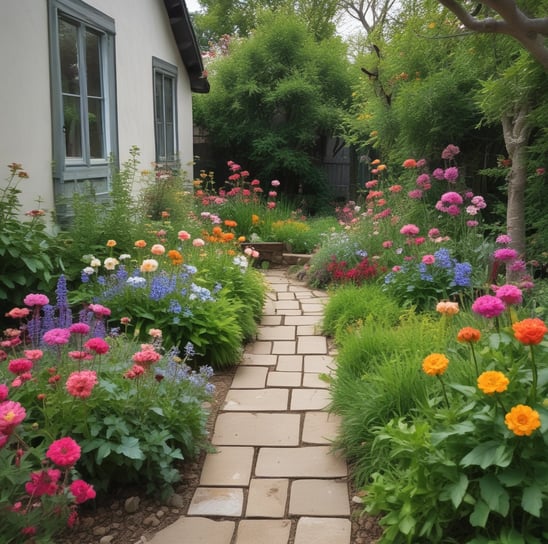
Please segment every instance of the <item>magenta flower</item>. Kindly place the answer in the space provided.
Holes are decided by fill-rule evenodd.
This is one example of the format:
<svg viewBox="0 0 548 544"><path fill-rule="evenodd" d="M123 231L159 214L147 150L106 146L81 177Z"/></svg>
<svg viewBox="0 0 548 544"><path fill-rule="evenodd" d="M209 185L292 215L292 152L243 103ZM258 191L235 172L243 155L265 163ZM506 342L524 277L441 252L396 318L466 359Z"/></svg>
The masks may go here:
<svg viewBox="0 0 548 544"><path fill-rule="evenodd" d="M525 261L521 260L516 260L509 265L509 269L512 271L517 272L524 272L526 269L526 265Z"/></svg>
<svg viewBox="0 0 548 544"><path fill-rule="evenodd" d="M99 355L104 354L108 352L110 347L108 343L104 339L97 337L88 340L84 343L84 347L89 350L94 352Z"/></svg>
<svg viewBox="0 0 548 544"><path fill-rule="evenodd" d="M450 144L442 151L441 158L445 160L452 160L456 155L460 153L460 149L459 147L452 144Z"/></svg>
<svg viewBox="0 0 548 544"><path fill-rule="evenodd" d="M428 185L430 189L430 177L428 174L424 173L420 175L419 175L416 180L416 184L424 188L426 184L427 185Z"/></svg>
<svg viewBox="0 0 548 544"><path fill-rule="evenodd" d="M444 170L440 168L436 168L432 173L432 176L436 179L441 181L445 179L444 176Z"/></svg>
<svg viewBox="0 0 548 544"><path fill-rule="evenodd" d="M103 316L107 316L107 317L111 315L111 310L108 308L102 305L98 304L90 304L89 306L89 310L93 312L96 315ZM157 248L159 246L164 247L159 244L154 244L156 245L152 246L151 250L154 254L153 248ZM161 254L159 253L154 253L157 254ZM159 251L158 248L157 251Z"/></svg>
<svg viewBox="0 0 548 544"><path fill-rule="evenodd" d="M458 168L456 167L448 167L444 172L444 179L448 181L453 183L454 182L458 179L459 173Z"/></svg>
<svg viewBox="0 0 548 544"><path fill-rule="evenodd" d="M476 299L472 305L471 309L476 313L482 316L487 318L491 318L496 317L502 314L505 310L505 305L501 299L495 296L489 295L483 295Z"/></svg>
<svg viewBox="0 0 548 544"><path fill-rule="evenodd" d="M512 305L521 304L522 300L522 291L517 287L513 285L509 284L505 284L505 285L498 287L495 293L495 296L502 300L506 305Z"/></svg>
<svg viewBox="0 0 548 544"><path fill-rule="evenodd" d="M33 363L31 360L24 358L20 358L18 359L12 359L8 364L8 371L9 371L17 375L24 374L22 373L29 372L33 367Z"/></svg>
<svg viewBox="0 0 548 544"><path fill-rule="evenodd" d="M382 245L384 249L388 249L392 247L393 245L393 241L387 240L382 243Z"/></svg>
<svg viewBox="0 0 548 544"><path fill-rule="evenodd" d="M419 200L421 199L423 195L423 191L420 189L415 189L408 192L408 194L409 198Z"/></svg>
<svg viewBox="0 0 548 544"><path fill-rule="evenodd" d="M512 261L517 259L518 255L517 251L511 248L501 248L494 251L493 256L497 261L507 262Z"/></svg>
<svg viewBox="0 0 548 544"><path fill-rule="evenodd" d="M50 459L55 464L62 467L68 467L73 466L80 457L81 453L81 448L71 437L64 437L53 442L48 449L45 456Z"/></svg>
<svg viewBox="0 0 548 544"><path fill-rule="evenodd" d="M452 191L444 193L441 197L441 201L447 204L460 205L462 205L463 201L462 197L459 193Z"/></svg>
<svg viewBox="0 0 548 544"><path fill-rule="evenodd" d="M457 204L452 204L445 209L445 210L447 214L451 216L455 216L459 215L461 210L460 209Z"/></svg>
<svg viewBox="0 0 548 544"><path fill-rule="evenodd" d="M70 332L68 329L58 328L54 328L44 333L43 337L43 341L47 344L52 346L57 345L63 345L68 343L70 339Z"/></svg>
<svg viewBox="0 0 548 544"><path fill-rule="evenodd" d="M31 473L31 481L25 484L25 489L28 494L33 497L40 497L44 495L53 496L57 493L58 483L61 477L61 471L57 469L49 469Z"/></svg>
<svg viewBox="0 0 548 544"><path fill-rule="evenodd" d="M43 356L43 351L39 349L34 349L32 350L24 350L24 354L26 358L31 360L32 361L36 361L40 360Z"/></svg>
<svg viewBox="0 0 548 544"><path fill-rule="evenodd" d="M512 239L510 235L504 234L500 234L496 239L496 243L502 245L509 245L512 241Z"/></svg>
<svg viewBox="0 0 548 544"><path fill-rule="evenodd" d="M30 294L25 297L23 301L25 305L30 306L44 306L49 303L49 299L46 295L40 294Z"/></svg>
<svg viewBox="0 0 548 544"><path fill-rule="evenodd" d="M422 263L427 264L425 265L430 265L435 263L435 259L434 255L428 254L429 255L424 255L422 258Z"/></svg>
<svg viewBox="0 0 548 544"><path fill-rule="evenodd" d="M419 233L420 229L416 225L412 224L408 224L404 226L400 229L400 233L407 236L415 236Z"/></svg>
<svg viewBox="0 0 548 544"><path fill-rule="evenodd" d="M8 386L4 384L0 384L0 403L6 400L8 396L9 392L9 390Z"/></svg>
<svg viewBox="0 0 548 544"><path fill-rule="evenodd" d="M431 238L435 238L441 235L439 229L435 228L431 228L428 232L428 237Z"/></svg>
<svg viewBox="0 0 548 544"><path fill-rule="evenodd" d="M70 493L74 496L76 504L80 504L96 497L96 493L92 485L89 484L83 480L76 480L71 483L70 488Z"/></svg>
<svg viewBox="0 0 548 544"><path fill-rule="evenodd" d="M479 222L475 220L468 220L466 223L467 227L472 228L477 227L479 224Z"/></svg>
<svg viewBox="0 0 548 544"><path fill-rule="evenodd" d="M90 331L90 327L89 325L85 323L80 322L78 323L71 324L68 330L72 333L74 334L87 335Z"/></svg>

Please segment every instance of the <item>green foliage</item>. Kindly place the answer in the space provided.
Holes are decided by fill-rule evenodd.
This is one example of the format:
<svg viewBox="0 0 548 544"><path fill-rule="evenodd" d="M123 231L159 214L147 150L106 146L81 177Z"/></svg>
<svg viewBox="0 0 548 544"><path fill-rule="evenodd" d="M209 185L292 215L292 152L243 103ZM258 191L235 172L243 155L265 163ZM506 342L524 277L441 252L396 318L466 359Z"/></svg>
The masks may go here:
<svg viewBox="0 0 548 544"><path fill-rule="evenodd" d="M373 284L358 286L351 284L346 284L333 291L325 308L322 328L324 334L335 336L336 342L340 343L346 334L351 334L373 318L382 326L391 327L398 322L401 309L394 300L383 292L381 287Z"/></svg>
<svg viewBox="0 0 548 544"><path fill-rule="evenodd" d="M196 123L207 129L214 147L225 155L247 158L259 179L280 178L290 194L296 193L301 184L305 194L319 194L321 175L314 161L321 135L329 136L334 132L341 118L342 109L350 97L348 63L345 57L345 48L341 41L334 38L317 43L297 18L282 13L268 15L249 39L233 44L229 55L215 60L210 69L211 93L196 98L194 112Z"/></svg>
<svg viewBox="0 0 548 544"><path fill-rule="evenodd" d="M48 233L42 219L46 212L40 209L33 210L26 213L31 219L24 221L19 216L21 205L19 199L20 192L19 183L29 177L20 164L13 163L8 166L10 172L5 184L0 190L0 305L8 309L21 304L22 298L21 294L29 290L49 290L54 284L56 271L63 271L62 245L56 237ZM5 312L1 312L2 317Z"/></svg>

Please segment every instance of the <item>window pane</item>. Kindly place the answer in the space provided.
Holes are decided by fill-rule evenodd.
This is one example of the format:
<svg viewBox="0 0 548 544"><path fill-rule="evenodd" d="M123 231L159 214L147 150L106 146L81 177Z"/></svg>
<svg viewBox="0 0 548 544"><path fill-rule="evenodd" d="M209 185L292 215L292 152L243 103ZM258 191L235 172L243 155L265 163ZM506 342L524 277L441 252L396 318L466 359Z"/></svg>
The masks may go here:
<svg viewBox="0 0 548 544"><path fill-rule="evenodd" d="M101 74L100 36L88 30L85 34L86 38L86 56L87 78L87 86L88 96L97 97L103 97Z"/></svg>
<svg viewBox="0 0 548 544"><path fill-rule="evenodd" d="M162 162L166 161L165 151L164 128L162 123L156 123L156 148L157 162Z"/></svg>
<svg viewBox="0 0 548 544"><path fill-rule="evenodd" d="M79 69L77 39L77 27L74 25L62 19L59 19L59 43L61 70L62 88L63 93L68 93L76 95L80 95Z"/></svg>
<svg viewBox="0 0 548 544"><path fill-rule="evenodd" d="M173 106L173 79L164 76L164 85L165 119L166 123L173 123L174 119L173 118L174 111Z"/></svg>
<svg viewBox="0 0 548 544"><path fill-rule="evenodd" d="M174 146L175 148L174 135L173 124L169 123L166 123L166 160L171 161L175 160L175 151Z"/></svg>
<svg viewBox="0 0 548 544"><path fill-rule="evenodd" d="M102 99L92 98L88 98L88 116L89 132L90 154L90 158L105 158L103 134L104 133L103 126L103 103Z"/></svg>
<svg viewBox="0 0 548 544"><path fill-rule="evenodd" d="M66 157L82 157L81 123L80 112L80 101L79 97L69 96L63 96L63 129L65 136L65 153Z"/></svg>
<svg viewBox="0 0 548 544"><path fill-rule="evenodd" d="M155 75L155 118L157 123L163 123L163 79L162 74L156 72Z"/></svg>

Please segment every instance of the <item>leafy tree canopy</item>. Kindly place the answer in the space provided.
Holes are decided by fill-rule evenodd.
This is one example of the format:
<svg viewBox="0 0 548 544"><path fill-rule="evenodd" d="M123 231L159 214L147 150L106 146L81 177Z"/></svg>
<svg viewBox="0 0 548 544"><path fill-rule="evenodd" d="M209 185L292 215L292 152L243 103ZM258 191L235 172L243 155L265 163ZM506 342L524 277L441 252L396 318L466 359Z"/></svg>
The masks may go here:
<svg viewBox="0 0 548 544"><path fill-rule="evenodd" d="M344 110L350 103L350 74L345 45L337 37L317 42L299 17L285 13L266 13L254 33L246 40L231 42L230 54L217 59L209 66L211 90L209 94L196 97L194 101L194 115L196 123L207 130L212 144L229 158L246 164L253 173L266 179L276 177L283 181L289 192L297 192L300 184L306 190L317 185L321 177L314 163L319 156L322 137L333 135L338 126Z"/></svg>

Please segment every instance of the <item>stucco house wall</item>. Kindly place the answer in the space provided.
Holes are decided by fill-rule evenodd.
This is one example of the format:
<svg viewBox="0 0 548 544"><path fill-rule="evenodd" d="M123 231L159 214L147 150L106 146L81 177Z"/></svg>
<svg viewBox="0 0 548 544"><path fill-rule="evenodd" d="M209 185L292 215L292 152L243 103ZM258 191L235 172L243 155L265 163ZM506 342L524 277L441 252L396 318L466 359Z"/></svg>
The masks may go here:
<svg viewBox="0 0 548 544"><path fill-rule="evenodd" d="M0 71L2 78L0 85L0 187L9 173L6 167L11 162L21 163L31 177L21 181L23 211L39 207L51 213L55 207L52 168L54 164L52 102L48 10L48 0L1 0L0 5ZM152 58L157 58L177 68L177 110L178 155L181 167L191 178L193 153L192 134L192 101L191 80L172 30L168 13L168 4L184 6L184 0L89 0L85 3L114 20L115 70L118 163L122 165L129 157L129 148L134 145L140 148L141 167L149 170L156 159L154 125L154 96Z"/></svg>

